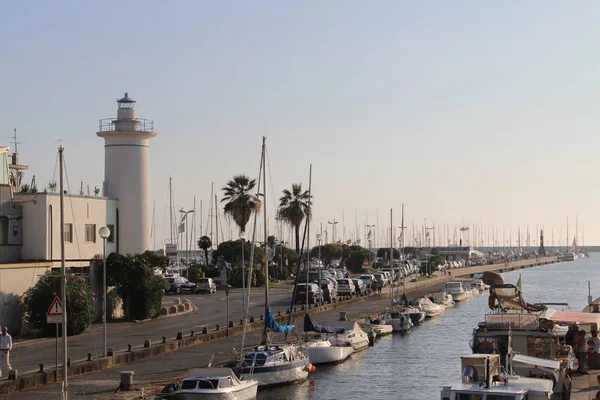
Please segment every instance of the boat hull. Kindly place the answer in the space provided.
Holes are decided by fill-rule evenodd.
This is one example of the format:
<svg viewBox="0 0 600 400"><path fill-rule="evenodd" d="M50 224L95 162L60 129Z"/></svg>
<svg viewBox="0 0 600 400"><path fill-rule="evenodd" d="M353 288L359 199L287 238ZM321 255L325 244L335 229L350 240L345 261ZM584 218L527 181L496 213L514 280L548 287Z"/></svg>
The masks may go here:
<svg viewBox="0 0 600 400"><path fill-rule="evenodd" d="M339 363L343 361L349 357L355 350L350 346L331 346L329 347L309 347L306 349L309 359L310 363L315 364L334 364Z"/></svg>
<svg viewBox="0 0 600 400"><path fill-rule="evenodd" d="M453 293L451 294L453 298L454 301L457 302L465 301L466 299L470 297L467 293L468 292L460 292L458 293Z"/></svg>
<svg viewBox="0 0 600 400"><path fill-rule="evenodd" d="M254 368L247 366L242 368L242 374L252 379L257 379L259 387L273 386L298 382L305 380L308 376L308 370L309 358L307 357L296 361L273 365L255 366Z"/></svg>
<svg viewBox="0 0 600 400"><path fill-rule="evenodd" d="M178 400L226 400L249 400L256 399L257 394L258 384L256 383L246 385L245 387L239 388L235 388L235 390L220 389L212 390L192 390L188 392L181 392L177 393L176 398Z"/></svg>

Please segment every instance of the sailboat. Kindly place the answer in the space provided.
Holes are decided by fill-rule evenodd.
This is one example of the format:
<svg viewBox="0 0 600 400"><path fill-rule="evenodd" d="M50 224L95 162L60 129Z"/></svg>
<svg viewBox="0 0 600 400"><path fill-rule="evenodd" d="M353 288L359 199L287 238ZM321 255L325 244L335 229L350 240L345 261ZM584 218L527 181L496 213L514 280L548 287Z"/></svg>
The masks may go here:
<svg viewBox="0 0 600 400"><path fill-rule="evenodd" d="M271 333L290 333L293 329L294 325L281 325L276 321L269 304L269 278L268 251L265 251L263 261L265 272L265 313L262 343L244 354L239 366L242 374L258 381L259 387L278 385L298 382L306 379L311 368L308 357L299 345L287 343L277 344L271 343ZM261 162L262 190L264 225L264 238L268 237L267 232L266 203L267 199L266 190L266 137L263 138ZM254 214L254 228L250 259L250 265L253 265L257 214ZM244 328L246 327L249 301L245 301ZM245 342L245 332L243 333L242 352ZM259 178L258 192L261 190L261 183ZM252 282L250 269L248 282ZM264 249L267 250L267 242ZM250 290L247 291L249 297Z"/></svg>
<svg viewBox="0 0 600 400"><path fill-rule="evenodd" d="M64 161L63 156L64 148L59 145L59 172L60 176L59 180L60 198L60 234L61 239L60 244L61 266L61 299L64 306L63 309L62 326L63 348L63 378L61 390L63 400L68 400L68 375L67 330L67 309L68 311L66 292L67 285L65 256L64 211Z"/></svg>

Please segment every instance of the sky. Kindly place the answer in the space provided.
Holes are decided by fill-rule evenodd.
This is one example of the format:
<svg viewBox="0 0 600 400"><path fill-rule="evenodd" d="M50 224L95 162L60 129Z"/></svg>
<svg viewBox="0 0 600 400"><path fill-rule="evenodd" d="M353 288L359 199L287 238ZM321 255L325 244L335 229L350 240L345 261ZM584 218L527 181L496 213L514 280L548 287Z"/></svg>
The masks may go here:
<svg viewBox="0 0 600 400"><path fill-rule="evenodd" d="M598 94L600 90L600 4L593 1L412 2L406 1L218 1L105 1L5 2L0 5L0 137L9 145L14 128L18 129L20 161L31 166L23 181L28 182L35 174L38 189L57 179L56 150L60 142L64 146L70 191L77 192L80 186L102 186L104 166L103 141L96 136L99 118L116 117L116 100L126 92L137 101L137 116L154 120L158 135L151 143L152 200L155 204L155 244L168 238L169 177L172 177L175 208L191 209L196 196L198 221L203 201L202 233L206 232L212 183L219 198L226 182L236 174L258 175L262 135L267 137L268 165L267 213L271 232L277 235L273 215L282 190L300 181L306 189L311 162L314 203L312 231L330 228L328 221L338 220L336 239L365 239L368 223L383 247L391 224L397 238L402 202L409 238L422 226L436 227L437 242L455 241L454 229L469 225L471 235L482 228L484 241L516 244L518 231L545 229L547 242L565 243L568 218L570 242L579 219L579 244L600 244L599 184ZM222 219L225 238L237 237L236 227Z"/></svg>

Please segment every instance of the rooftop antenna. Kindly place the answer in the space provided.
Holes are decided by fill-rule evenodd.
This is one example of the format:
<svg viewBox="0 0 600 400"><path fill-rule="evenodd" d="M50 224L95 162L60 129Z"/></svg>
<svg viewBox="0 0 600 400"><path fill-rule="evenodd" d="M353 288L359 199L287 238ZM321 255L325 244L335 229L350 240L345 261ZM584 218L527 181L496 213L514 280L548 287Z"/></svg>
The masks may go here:
<svg viewBox="0 0 600 400"><path fill-rule="evenodd" d="M10 142L14 144L14 153L18 153L18 144L22 144L22 142L18 142L17 139L17 130L15 127L14 131L14 135L8 138L14 139L13 140L13 142Z"/></svg>

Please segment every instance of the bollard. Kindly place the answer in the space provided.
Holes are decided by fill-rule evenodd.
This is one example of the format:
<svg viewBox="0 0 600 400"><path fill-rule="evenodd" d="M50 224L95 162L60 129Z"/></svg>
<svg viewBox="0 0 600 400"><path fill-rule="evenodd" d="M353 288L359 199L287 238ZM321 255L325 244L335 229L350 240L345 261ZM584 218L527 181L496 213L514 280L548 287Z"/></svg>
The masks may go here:
<svg viewBox="0 0 600 400"><path fill-rule="evenodd" d="M114 348L111 347L107 349L107 357L111 357L114 356Z"/></svg>
<svg viewBox="0 0 600 400"><path fill-rule="evenodd" d="M341 311L340 314L340 316L339 320L342 321L347 321L347 317L346 316L347 312L343 311Z"/></svg>
<svg viewBox="0 0 600 400"><path fill-rule="evenodd" d="M218 323L216 326L216 331L219 331L220 327Z"/></svg>
<svg viewBox="0 0 600 400"><path fill-rule="evenodd" d="M294 307L293 311L295 312L293 313L297 312L297 307Z"/></svg>
<svg viewBox="0 0 600 400"><path fill-rule="evenodd" d="M190 330L190 337L194 337L194 330Z"/></svg>
<svg viewBox="0 0 600 400"><path fill-rule="evenodd" d="M8 380L16 380L18 377L18 373L17 369L12 369L11 371L10 369L8 376Z"/></svg>
<svg viewBox="0 0 600 400"><path fill-rule="evenodd" d="M91 353L87 353L87 361L92 361L92 355Z"/></svg>
<svg viewBox="0 0 600 400"><path fill-rule="evenodd" d="M71 357L68 357L67 360L67 367L70 367L71 365Z"/></svg>
<svg viewBox="0 0 600 400"><path fill-rule="evenodd" d="M250 319L250 323L256 322L255 321L255 320L254 316L251 316Z"/></svg>
<svg viewBox="0 0 600 400"><path fill-rule="evenodd" d="M132 345L130 344L128 344L128 347L127 352L132 352Z"/></svg>
<svg viewBox="0 0 600 400"><path fill-rule="evenodd" d="M281 316L281 311L278 311L278 316Z"/></svg>
<svg viewBox="0 0 600 400"><path fill-rule="evenodd" d="M182 340L183 337L182 332L177 332L177 334L176 339L178 340Z"/></svg>
<svg viewBox="0 0 600 400"><path fill-rule="evenodd" d="M243 325L243 319L240 319L240 321L239 325Z"/></svg>
<svg viewBox="0 0 600 400"><path fill-rule="evenodd" d="M134 371L121 371L120 374L120 382L119 389L126 390L131 390L133 387L133 379Z"/></svg>
<svg viewBox="0 0 600 400"><path fill-rule="evenodd" d="M202 334L208 334L208 326L203 326L202 329Z"/></svg>
<svg viewBox="0 0 600 400"><path fill-rule="evenodd" d="M151 345L151 341L150 339L146 339L144 342L144 348L149 348Z"/></svg>
<svg viewBox="0 0 600 400"><path fill-rule="evenodd" d="M301 311L305 310L305 306L303 304L301 307Z"/></svg>
<svg viewBox="0 0 600 400"><path fill-rule="evenodd" d="M167 340L167 339L164 335L162 338L162 343L165 344Z"/></svg>
<svg viewBox="0 0 600 400"><path fill-rule="evenodd" d="M260 321L262 321L264 317L262 316L264 315L260 315Z"/></svg>
<svg viewBox="0 0 600 400"><path fill-rule="evenodd" d="M38 372L41 373L45 372L44 371L44 365L45 364L41 363L39 364L39 368L40 368Z"/></svg>

